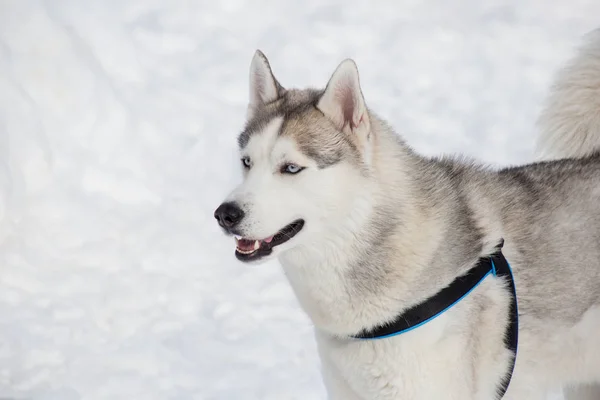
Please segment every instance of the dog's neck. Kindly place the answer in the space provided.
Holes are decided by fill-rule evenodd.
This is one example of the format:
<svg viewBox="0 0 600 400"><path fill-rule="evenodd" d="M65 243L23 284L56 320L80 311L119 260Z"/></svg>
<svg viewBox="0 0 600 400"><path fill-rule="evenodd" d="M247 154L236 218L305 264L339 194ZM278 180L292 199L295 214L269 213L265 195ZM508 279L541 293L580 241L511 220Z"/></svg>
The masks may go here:
<svg viewBox="0 0 600 400"><path fill-rule="evenodd" d="M279 256L284 270L302 306L317 328L336 336L346 337L395 317L399 312L425 299L454 279L459 268L465 270L477 260L480 248L464 256L463 249L447 249L448 218L440 218L439 213L441 209L458 207L450 199L446 202L444 193L434 195L427 190L425 173L436 174L440 171L429 171L421 165L421 159L379 120L374 119L373 174L375 185L364 193L365 199L357 204L370 205L370 210L357 210L348 216L348 226L336 227L325 233L316 242L298 246ZM439 252L447 252L446 258L458 265L440 268Z"/></svg>

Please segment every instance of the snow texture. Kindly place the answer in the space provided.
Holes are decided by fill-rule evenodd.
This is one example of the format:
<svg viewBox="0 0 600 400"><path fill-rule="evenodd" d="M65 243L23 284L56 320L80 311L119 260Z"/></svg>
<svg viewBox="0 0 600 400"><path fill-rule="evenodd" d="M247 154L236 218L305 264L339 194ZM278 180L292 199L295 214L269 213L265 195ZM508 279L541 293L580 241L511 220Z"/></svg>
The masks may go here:
<svg viewBox="0 0 600 400"><path fill-rule="evenodd" d="M213 209L240 178L235 139L243 124L248 93L248 67L255 48L264 50L283 86L323 86L339 61L350 56L358 62L366 102L394 125L414 147L426 154L461 152L499 166L533 159L534 122L554 71L567 59L581 36L597 26L600 4L597 0L413 0L368 2L355 0L254 1L118 0L5 0L0 3L0 398L55 400L102 399L269 399L325 399L310 322L300 309L276 261L254 268L235 261L232 241L222 235L212 217Z"/></svg>

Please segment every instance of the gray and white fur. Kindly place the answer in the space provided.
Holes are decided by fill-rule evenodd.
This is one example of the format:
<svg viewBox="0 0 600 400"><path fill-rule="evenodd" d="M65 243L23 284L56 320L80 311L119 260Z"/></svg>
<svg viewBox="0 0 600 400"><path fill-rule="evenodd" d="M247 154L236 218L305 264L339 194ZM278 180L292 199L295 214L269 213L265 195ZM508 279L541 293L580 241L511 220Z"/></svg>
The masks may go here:
<svg viewBox="0 0 600 400"><path fill-rule="evenodd" d="M522 166L495 170L461 158L427 158L415 152L365 104L355 63L347 59L335 71L325 89L286 89L276 81L265 56L258 51L252 62L250 74L250 99L246 126L239 138L240 153L246 165L243 183L228 196L225 203L236 212L216 216L226 231L265 247L260 259L278 257L303 309L313 321L328 395L331 400L482 400L497 399L497 388L506 374L513 354L505 348L503 338L508 320L509 292L503 279L488 278L455 307L433 321L402 335L374 341L352 340L354 334L393 319L404 310L433 295L473 267L479 258L490 254L501 239L505 239L504 252L513 269L518 294L520 339L515 369L505 400L545 400L550 391L566 387L568 400L600 399L600 149L600 32L592 33L573 61L559 75L540 120L540 155L548 160ZM286 225L301 218L305 226L281 245L270 247L271 239Z"/></svg>

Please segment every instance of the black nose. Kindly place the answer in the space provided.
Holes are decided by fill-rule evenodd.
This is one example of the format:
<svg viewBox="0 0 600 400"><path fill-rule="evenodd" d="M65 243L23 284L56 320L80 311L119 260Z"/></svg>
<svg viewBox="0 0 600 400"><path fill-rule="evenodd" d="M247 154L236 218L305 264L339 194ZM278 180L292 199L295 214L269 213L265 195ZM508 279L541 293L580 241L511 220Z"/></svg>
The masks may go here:
<svg viewBox="0 0 600 400"><path fill-rule="evenodd" d="M214 216L217 220L220 226L227 229L233 228L236 225L243 219L244 215L243 211L236 203L232 202L227 202L220 205L215 211Z"/></svg>

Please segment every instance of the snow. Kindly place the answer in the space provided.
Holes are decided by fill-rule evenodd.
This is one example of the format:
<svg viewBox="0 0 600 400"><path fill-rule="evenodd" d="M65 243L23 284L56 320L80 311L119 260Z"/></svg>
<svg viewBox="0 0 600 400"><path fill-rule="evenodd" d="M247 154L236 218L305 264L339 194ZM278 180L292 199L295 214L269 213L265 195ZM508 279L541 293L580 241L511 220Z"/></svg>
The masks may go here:
<svg viewBox="0 0 600 400"><path fill-rule="evenodd" d="M235 261L231 240L222 236L211 216L214 208L240 178L235 141L245 115L248 67L255 48L265 51L280 81L287 86L323 86L338 63L347 56L356 59L368 104L391 122L415 148L426 154L461 152L493 164L510 164L532 159L535 118L554 71L564 62L582 35L596 27L600 4L597 0L391 1L366 2L354 0L255 1L63 0L7 0L0 3L0 398L47 400L110 399L325 399L310 322L300 309L276 262L253 268Z"/></svg>

